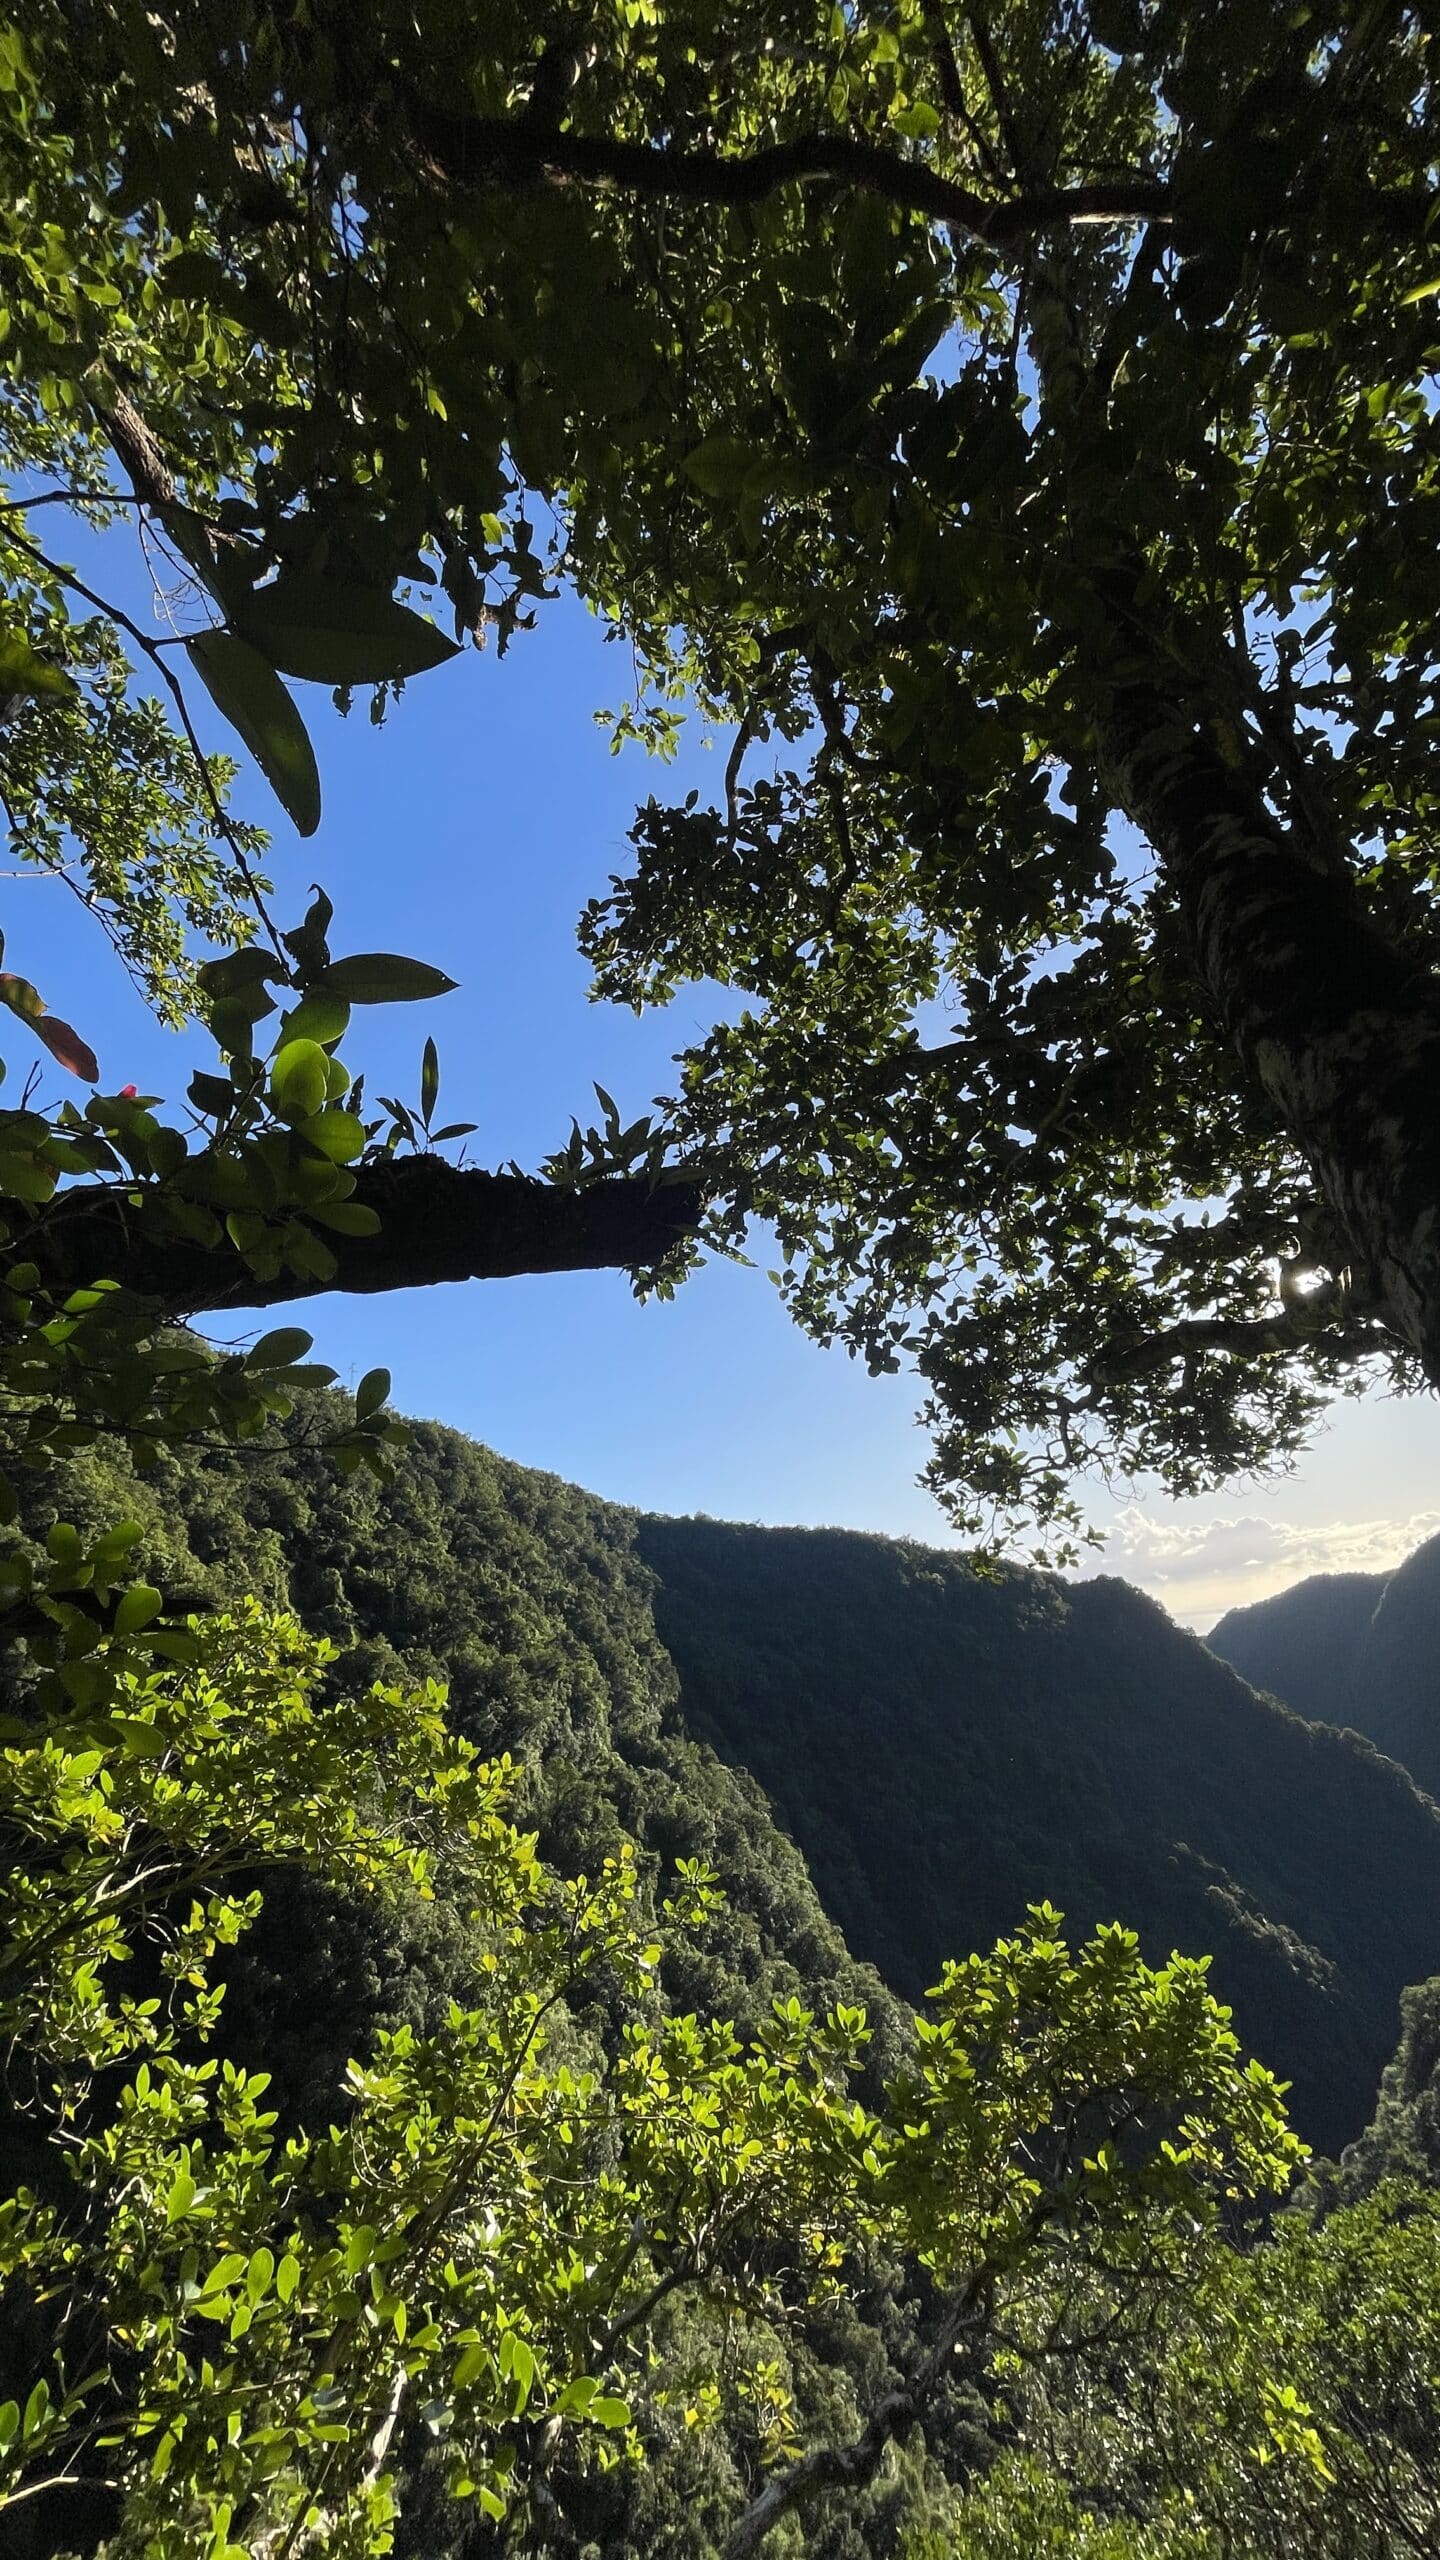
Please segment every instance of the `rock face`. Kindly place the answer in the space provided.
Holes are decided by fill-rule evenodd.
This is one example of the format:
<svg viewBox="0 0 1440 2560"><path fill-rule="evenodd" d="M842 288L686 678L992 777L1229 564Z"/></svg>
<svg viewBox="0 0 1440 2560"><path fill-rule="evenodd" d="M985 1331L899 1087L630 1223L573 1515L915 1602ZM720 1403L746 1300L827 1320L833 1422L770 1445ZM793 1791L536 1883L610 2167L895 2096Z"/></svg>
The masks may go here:
<svg viewBox="0 0 1440 2560"><path fill-rule="evenodd" d="M1352 1727L1404 1764L1422 1787L1440 1797L1440 1541L1439 1536L1425 1543L1390 1575L1317 1576L1265 1601L1229 1613L1210 1634L1208 1645L1255 1686L1271 1692L1301 1714Z"/></svg>
<svg viewBox="0 0 1440 2560"><path fill-rule="evenodd" d="M1359 2130L1396 2037L1399 1991L1440 1968L1440 1811L1363 1738L1300 1718L1252 1689L1144 1596L1114 1579L1069 1586L1029 1572L980 1578L957 1557L871 1537L648 1518L638 1528L638 1550L657 1576L656 1624L678 1671L688 1727L759 1777L851 1947L908 1997L919 1998L947 1955L992 1942L1032 1899L1055 1901L1074 1930L1115 1918L1138 1930L1147 1952L1213 1953L1215 1983L1248 2043L1293 2083L1292 2107L1308 2140L1332 2152Z"/></svg>

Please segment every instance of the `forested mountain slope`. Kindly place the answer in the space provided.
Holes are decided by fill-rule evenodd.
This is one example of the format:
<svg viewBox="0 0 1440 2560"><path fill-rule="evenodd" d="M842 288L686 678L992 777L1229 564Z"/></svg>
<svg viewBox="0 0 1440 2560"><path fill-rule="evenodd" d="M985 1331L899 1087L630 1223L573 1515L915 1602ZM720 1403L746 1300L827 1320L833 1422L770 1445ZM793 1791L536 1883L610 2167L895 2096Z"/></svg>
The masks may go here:
<svg viewBox="0 0 1440 2560"><path fill-rule="evenodd" d="M1404 1763L1423 1788L1440 1795L1440 1537L1424 1543L1392 1574L1315 1576L1274 1597L1226 1614L1207 1638L1210 1647L1255 1686L1264 1688L1306 1717L1322 1717L1370 1736L1382 1750Z"/></svg>
<svg viewBox="0 0 1440 2560"><path fill-rule="evenodd" d="M339 1648L335 1691L431 1676L448 1681L453 1720L490 1755L508 1750L525 1765L517 1817L537 1827L544 1853L563 1868L595 1873L604 1856L633 1839L658 1875L683 1857L703 1859L723 1877L728 1906L690 1958L695 1971L666 1985L674 2005L735 2017L747 2031L767 2015L774 1995L865 2002L889 2052L895 2007L870 1969L853 1964L792 1843L778 1831L759 1786L687 1735L676 1713L676 1678L654 1630L650 1576L635 1557L630 1516L555 1478L510 1464L452 1430L417 1422L391 1480L340 1476L319 1442L326 1400L310 1396L287 1431L258 1447L165 1451L153 1473L136 1477L125 1459L88 1451L36 1482L27 1509L36 1528L61 1515L90 1535L120 1516L145 1526L136 1561L183 1609L250 1594L293 1610ZM365 1912L283 1908L274 1887L226 2021L261 2003L268 2068L275 2068L277 2030L293 2007L295 2094L327 2086L375 2012L417 2007L444 1987L430 1982L443 1950L417 1947L397 1977L394 1951L367 1945ZM255 1978L268 1938L274 1941L274 1980ZM295 1927L311 1940L297 1965Z"/></svg>
<svg viewBox="0 0 1440 2560"><path fill-rule="evenodd" d="M1367 1732L1370 1728L1356 1712L1357 1668L1371 1620L1387 1578L1384 1574L1358 1572L1314 1575L1272 1597L1228 1612L1205 1638L1210 1650L1237 1670L1250 1685L1276 1697L1299 1714Z"/></svg>
<svg viewBox="0 0 1440 2560"><path fill-rule="evenodd" d="M1400 1990L1440 1970L1440 1812L1367 1745L1265 1703L1152 1604L1118 1581L1071 1586L1019 1570L982 1579L955 1556L870 1537L644 1519L497 1457L442 1426L418 1423L391 1482L339 1478L317 1442L318 1406L263 1447L168 1453L148 1478L93 1452L35 1486L35 1525L62 1512L85 1531L125 1513L145 1523L144 1570L198 1605L247 1589L290 1606L340 1647L336 1686L416 1674L448 1677L457 1720L487 1751L510 1750L527 1764L525 1808L549 1857L587 1870L628 1836L659 1870L697 1855L721 1873L730 1906L670 1998L753 2023L776 1992L867 2001L889 2046L900 2024L870 1965L905 1999L921 1995L947 1955L990 1945L1036 1898L1056 1901L1075 1930L1115 1917L1139 1929L1149 1952L1209 1952L1244 2039L1293 2084L1296 2120L1311 2142L1333 2152L1361 2128L1396 2038ZM323 2085L377 2010L419 2009L436 1994L444 1947L372 1948L352 1917L272 1899L270 1973L258 1938L238 2003L262 2003L269 2068L287 2015L296 2098ZM316 2031L316 1974L324 1974L324 2036Z"/></svg>
<svg viewBox="0 0 1440 2560"><path fill-rule="evenodd" d="M689 1725L756 1772L805 1854L822 1898L849 1941L909 1997L923 1992L948 1949L986 1943L1025 1900L1048 1894L1077 1928L1118 1915L1153 1945L1215 1954L1215 1981L1247 2039L1293 2081L1295 2118L1312 2142L1335 2149L1360 2128L1395 2036L1399 1990L1440 1967L1440 1813L1362 1740L1299 1719L1256 1694L1141 1594L1113 1579L1070 1586L1020 1571L982 1579L955 1556L852 1533L761 1530L697 1520L644 1520L637 1544L658 1577L657 1622L679 1672Z"/></svg>

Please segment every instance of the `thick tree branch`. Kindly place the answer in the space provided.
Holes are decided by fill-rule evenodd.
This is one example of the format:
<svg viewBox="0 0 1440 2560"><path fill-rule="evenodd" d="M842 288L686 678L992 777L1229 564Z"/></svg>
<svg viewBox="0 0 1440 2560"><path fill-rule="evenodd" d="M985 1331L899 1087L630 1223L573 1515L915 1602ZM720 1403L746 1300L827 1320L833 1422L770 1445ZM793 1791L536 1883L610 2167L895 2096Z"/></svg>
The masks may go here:
<svg viewBox="0 0 1440 2560"><path fill-rule="evenodd" d="M791 183L830 182L881 196L993 246L1007 245L1055 224L1162 221L1168 217L1164 184L1141 176L998 200L879 144L844 134L801 137L741 156L665 143L636 143L566 130L544 130L525 120L469 116L408 91L404 110L413 139L434 172L450 185L578 184L668 200L731 206L758 203Z"/></svg>
<svg viewBox="0 0 1440 2560"><path fill-rule="evenodd" d="M950 2305L934 2341L911 2379L879 2400L861 2433L848 2445L818 2447L775 2475L737 2521L725 2545L725 2560L750 2560L784 2517L807 2508L816 2498L837 2490L857 2490L872 2480L893 2440L922 2417L947 2371L964 2333L986 2315L991 2287L988 2271L967 2284Z"/></svg>
<svg viewBox="0 0 1440 2560"><path fill-rule="evenodd" d="M1186 661L1173 632L1155 631L1143 560L1119 546L1090 570L1101 617L1086 644L1093 666L1101 772L1111 801L1150 842L1182 920L1190 964L1221 1034L1307 1163L1365 1281L1367 1305L1440 1387L1440 977L1367 912L1344 851L1302 815L1284 824L1191 685L1156 672ZM1051 422L1071 433L1077 455L1094 429L1097 388L1063 265L1034 277L1030 342ZM1104 541L1109 529L1076 522L1076 540Z"/></svg>
<svg viewBox="0 0 1440 2560"><path fill-rule="evenodd" d="M1176 210L1166 181L1141 174L1005 195L982 192L886 145L851 134L807 135L738 155L662 141L633 142L538 123L530 117L486 118L443 105L409 86L401 109L422 171L447 187L576 185L667 201L733 206L759 203L789 184L826 183L876 195L930 218L986 246L1001 248L1028 241L1041 232L1074 225L1168 223ZM1423 238L1434 213L1434 198L1422 189L1361 188L1337 204L1360 230L1398 241Z"/></svg>
<svg viewBox="0 0 1440 2560"><path fill-rule="evenodd" d="M177 502L177 486L160 446L124 389L114 389L107 403L96 403L96 413L114 453L128 472L136 499L157 512Z"/></svg>
<svg viewBox="0 0 1440 2560"><path fill-rule="evenodd" d="M1136 1341L1104 1346L1086 1365L1085 1377L1099 1387L1142 1375L1216 1350L1246 1361L1269 1356L1293 1359L1299 1352L1349 1365L1386 1349L1386 1335L1375 1325L1312 1326L1284 1311L1274 1316L1254 1319L1188 1318Z"/></svg>
<svg viewBox="0 0 1440 2560"><path fill-rule="evenodd" d="M367 1294L476 1278L652 1265L695 1233L704 1201L696 1184L670 1181L652 1189L642 1178L613 1178L571 1191L517 1175L460 1170L438 1157L421 1156L359 1166L353 1200L379 1214L382 1230L373 1237L346 1237L315 1228L336 1257L337 1273L324 1283L286 1271L271 1281L258 1281L236 1254L192 1244L165 1231L159 1187L137 1194L118 1187L84 1186L64 1191L30 1229L16 1233L11 1258L37 1264L42 1286L59 1296L107 1277L175 1319L233 1307L266 1307L333 1291Z"/></svg>

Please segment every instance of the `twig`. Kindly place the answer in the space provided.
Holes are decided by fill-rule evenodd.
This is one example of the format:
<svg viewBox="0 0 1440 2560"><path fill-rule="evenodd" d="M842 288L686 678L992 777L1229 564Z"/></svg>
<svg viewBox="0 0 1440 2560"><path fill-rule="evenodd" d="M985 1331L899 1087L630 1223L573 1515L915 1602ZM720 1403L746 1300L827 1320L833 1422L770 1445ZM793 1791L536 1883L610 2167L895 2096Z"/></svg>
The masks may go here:
<svg viewBox="0 0 1440 2560"><path fill-rule="evenodd" d="M197 766L216 827L224 840L287 978L290 964L255 875L218 790L192 720L181 685L164 658L160 647L127 613L90 588L76 574L44 553L26 534L14 529L10 535L44 570L122 629L156 670L170 695Z"/></svg>

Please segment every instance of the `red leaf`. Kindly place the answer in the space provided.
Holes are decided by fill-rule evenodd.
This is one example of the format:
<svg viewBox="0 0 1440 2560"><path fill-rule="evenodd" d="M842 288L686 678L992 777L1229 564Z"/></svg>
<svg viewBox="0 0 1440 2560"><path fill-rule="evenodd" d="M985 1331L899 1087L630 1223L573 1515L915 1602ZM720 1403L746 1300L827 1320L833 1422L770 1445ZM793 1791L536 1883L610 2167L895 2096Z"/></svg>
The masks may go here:
<svg viewBox="0 0 1440 2560"><path fill-rule="evenodd" d="M93 1084L99 1081L98 1063L93 1052L68 1023L57 1017L48 1014L31 1023L36 1035L60 1064L81 1079Z"/></svg>

